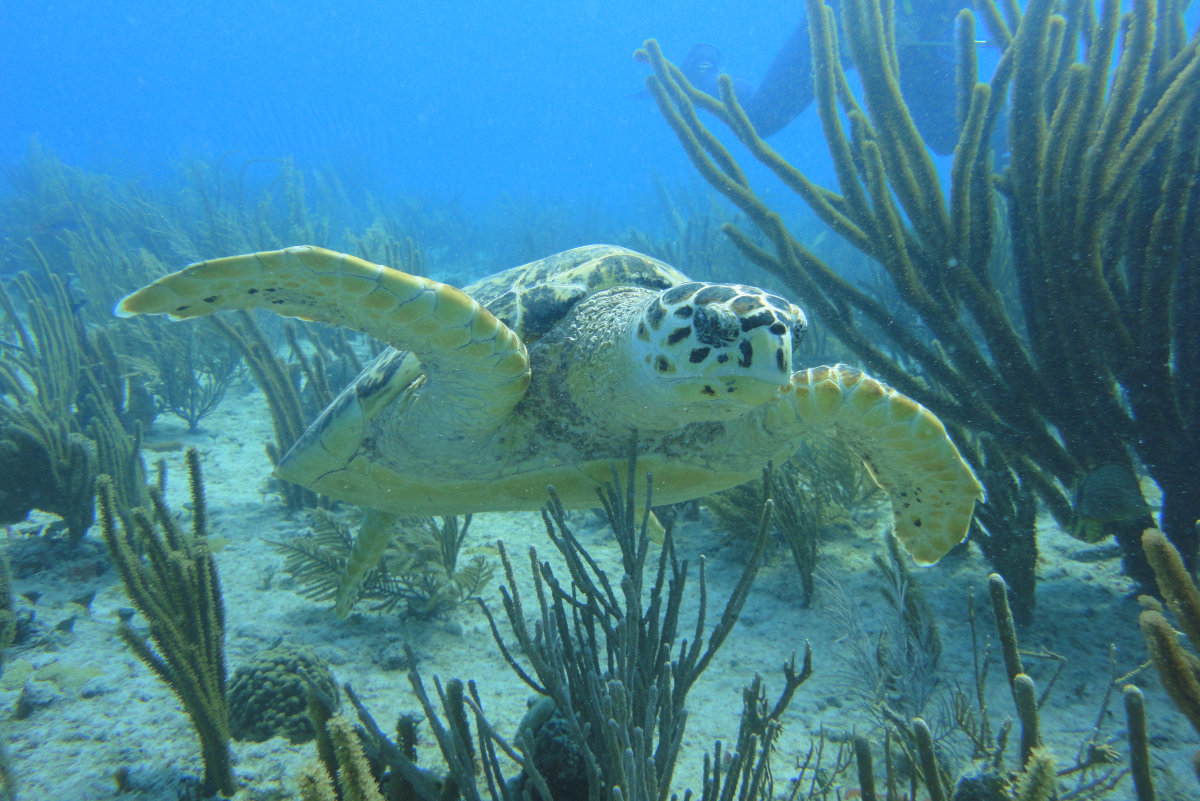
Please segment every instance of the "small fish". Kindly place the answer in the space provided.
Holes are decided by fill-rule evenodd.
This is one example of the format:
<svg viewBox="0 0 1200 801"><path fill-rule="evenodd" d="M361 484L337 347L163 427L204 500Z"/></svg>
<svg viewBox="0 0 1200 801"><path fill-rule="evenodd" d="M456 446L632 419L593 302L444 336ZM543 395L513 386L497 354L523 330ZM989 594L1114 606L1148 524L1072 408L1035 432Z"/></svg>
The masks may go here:
<svg viewBox="0 0 1200 801"><path fill-rule="evenodd" d="M78 314L82 308L86 306L88 302L88 298L77 295L73 283L75 276L68 275L65 282L64 287L70 309L73 314Z"/></svg>
<svg viewBox="0 0 1200 801"><path fill-rule="evenodd" d="M78 229L80 224L78 220L70 217L64 217L59 219L46 221L36 222L30 225L30 233L35 236L51 236L68 231L73 231Z"/></svg>
<svg viewBox="0 0 1200 801"><path fill-rule="evenodd" d="M1117 465L1104 465L1094 470L1085 477L1078 490L1073 511L1073 523L1068 533L1073 537L1091 543L1098 542L1106 536L1104 529L1105 524L1130 521L1151 515L1152 507L1145 501L1138 479L1128 468Z"/></svg>
<svg viewBox="0 0 1200 801"><path fill-rule="evenodd" d="M96 591L93 590L71 599L69 602L78 606L82 607L85 611L90 610L90 607L96 595Z"/></svg>

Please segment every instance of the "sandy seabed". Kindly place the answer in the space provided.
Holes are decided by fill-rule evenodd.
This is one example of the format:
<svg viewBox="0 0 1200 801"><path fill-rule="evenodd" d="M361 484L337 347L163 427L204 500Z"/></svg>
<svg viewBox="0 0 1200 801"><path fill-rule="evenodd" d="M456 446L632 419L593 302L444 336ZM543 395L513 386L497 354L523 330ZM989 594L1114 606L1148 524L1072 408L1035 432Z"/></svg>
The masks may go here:
<svg viewBox="0 0 1200 801"><path fill-rule="evenodd" d="M3 543L13 562L18 609L32 608L25 594L38 593L34 636L8 653L0 688L0 724L21 799L84 799L175 800L181 778L202 773L198 743L176 698L127 648L116 635L117 610L131 605L95 531L74 552L29 538L16 525ZM511 736L532 694L501 659L480 609L469 603L431 620L406 620L401 613L362 613L340 622L327 607L304 598L282 567L283 557L269 544L304 531L304 519L288 515L266 481L270 466L262 446L272 435L260 394L238 386L195 436L171 419L160 417L147 441L150 447L177 440L200 450L208 494L211 534L229 540L216 555L227 615L226 649L230 672L257 652L280 642L307 645L329 663L339 682L350 682L386 732L401 712L419 712L400 657L406 644L415 651L423 679L475 679L495 730ZM673 787L699 789L703 754L736 736L744 686L759 672L773 701L782 685L783 661L811 642L816 675L800 689L783 719L784 730L772 762L776 796L787 797L796 768L822 728L832 737L873 728L873 719L856 699L846 661L851 650L828 591L802 609L800 584L786 547L769 552L737 627L688 697L689 723ZM1139 608L1112 544L1096 547L1070 539L1047 519L1041 522L1038 609L1035 624L1020 633L1023 650L1051 652L1062 659L1027 657L1025 666L1042 688L1061 660L1061 671L1041 711L1045 741L1061 770L1070 767L1097 726L1125 760L1128 749L1119 686L1101 711L1111 681L1136 669L1148 658L1136 624ZM968 597L975 594L981 633L994 643L987 603L987 563L973 546L915 574L935 615L943 649L938 671L941 699L956 685L973 693L973 658L967 611ZM1188 763L1200 740L1166 697L1152 668L1130 679L1146 692L1155 775L1160 799L1196 798L1200 789ZM894 613L884 599L872 557L885 549L877 526L823 542L819 565L854 602L869 634L876 636ZM244 800L294 799L296 777L315 756L313 744L294 746L279 737L263 743L233 743L234 768ZM677 527L677 552L692 565L689 595L694 610L697 558L707 558L711 625L740 574L749 546L727 540L704 514ZM527 580L529 546L554 563L556 555L536 514L480 514L473 521L463 555L494 554L494 541L503 540ZM616 545L592 515L573 516L582 543L614 574L619 563ZM987 697L994 729L1014 713L994 647ZM182 450L162 450L169 471L168 502L179 512L187 502ZM944 741L952 765L967 766L967 745L960 734ZM421 765L436 764L437 748L422 725ZM1133 786L1126 775L1108 798L1133 798ZM499 611L498 574L485 599ZM118 793L113 773L128 769L127 788ZM927 715L936 720L946 704L934 698ZM89 610L71 601L95 590ZM1011 766L1017 746L1015 733L1006 754ZM1062 778L1060 792L1076 786L1072 777ZM73 617L69 632L55 627Z"/></svg>

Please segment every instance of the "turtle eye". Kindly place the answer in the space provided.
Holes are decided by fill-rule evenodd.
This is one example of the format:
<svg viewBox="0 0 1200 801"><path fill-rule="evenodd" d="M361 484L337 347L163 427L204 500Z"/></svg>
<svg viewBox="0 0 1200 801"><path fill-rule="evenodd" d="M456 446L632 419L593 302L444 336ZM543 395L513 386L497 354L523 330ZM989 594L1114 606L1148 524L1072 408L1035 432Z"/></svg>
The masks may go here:
<svg viewBox="0 0 1200 801"><path fill-rule="evenodd" d="M806 335L808 326L806 316L803 311L798 308L793 307L795 313L791 326L792 350L793 354L797 353L800 346Z"/></svg>

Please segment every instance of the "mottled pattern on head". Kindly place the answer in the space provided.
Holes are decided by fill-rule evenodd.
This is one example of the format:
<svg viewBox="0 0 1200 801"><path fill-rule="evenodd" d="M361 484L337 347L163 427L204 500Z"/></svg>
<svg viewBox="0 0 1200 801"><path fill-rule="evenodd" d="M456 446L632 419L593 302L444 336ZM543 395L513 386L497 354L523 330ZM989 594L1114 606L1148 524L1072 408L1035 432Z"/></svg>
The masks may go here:
<svg viewBox="0 0 1200 801"><path fill-rule="evenodd" d="M634 345L639 357L658 375L668 379L710 379L700 386L700 395L715 398L736 393L739 389L737 378L751 378L779 385L787 384L793 371L792 353L805 334L807 322L801 309L782 298L751 286L697 282L686 282L661 293L645 310L635 332Z"/></svg>
<svg viewBox="0 0 1200 801"><path fill-rule="evenodd" d="M688 280L683 274L661 261L615 246L587 246L573 249L530 265L525 265L489 276L463 290L519 335L526 344L532 344L561 321L576 303L601 291L618 286L637 286L653 289L665 289Z"/></svg>

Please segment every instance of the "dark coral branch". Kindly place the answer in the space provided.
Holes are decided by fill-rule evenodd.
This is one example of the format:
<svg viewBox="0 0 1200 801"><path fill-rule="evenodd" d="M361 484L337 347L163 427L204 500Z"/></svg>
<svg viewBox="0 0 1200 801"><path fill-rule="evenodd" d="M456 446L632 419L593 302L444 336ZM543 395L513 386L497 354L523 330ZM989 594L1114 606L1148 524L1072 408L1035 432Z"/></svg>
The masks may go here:
<svg viewBox="0 0 1200 801"><path fill-rule="evenodd" d="M1191 522L1200 516L1200 493L1186 480L1188 455L1200 449L1200 403L1183 387L1200 379L1200 326L1191 310L1200 304L1200 280L1194 279L1200 199L1192 180L1200 161L1200 39L1185 36L1177 0L1138 0L1125 18L1116 0L1107 0L1098 16L1091 2L979 3L979 12L1003 53L988 83L977 83L972 14L958 18L956 94L960 132L949 184L949 203L899 90L892 6L878 0L851 0L842 5L842 32L861 80L865 112L850 92L829 7L817 0L807 0L816 99L841 195L817 187L755 134L726 79L720 101L701 95L648 43L659 104L698 170L766 234L775 252L769 255L740 231L725 229L745 256L778 275L868 367L956 426L991 433L987 471L1002 485L1011 478L1019 486L1012 492L988 493L996 509L979 514L1002 538L990 537L989 556L1020 551L1022 578L1013 585L1031 590L1036 551L1030 527L1034 489L1060 517L1069 503L1063 490L1103 463L1130 464L1136 454L1164 490L1163 526L1191 564L1198 546ZM883 265L890 280L888 301L851 285L798 243L697 119L693 106L706 108L845 240ZM996 173L988 144L1006 104L1011 159ZM1149 570L1125 536L1127 568L1142 580ZM896 302L906 307L928 330L897 325ZM1012 264L1005 283L994 269L999 245ZM908 373L915 362L928 385Z"/></svg>
<svg viewBox="0 0 1200 801"><path fill-rule="evenodd" d="M150 641L123 621L118 632L130 648L178 696L199 737L205 769L204 791L232 795L236 790L228 744L230 735L224 651L224 612L216 570L205 540L205 513L198 459L193 449L188 455L189 473L193 494L201 503L190 534L181 532L157 491L150 492L154 501L153 519L140 509L131 512L135 527L121 524L111 481L104 475L98 481L98 503L103 535L130 600L146 620L150 633Z"/></svg>

